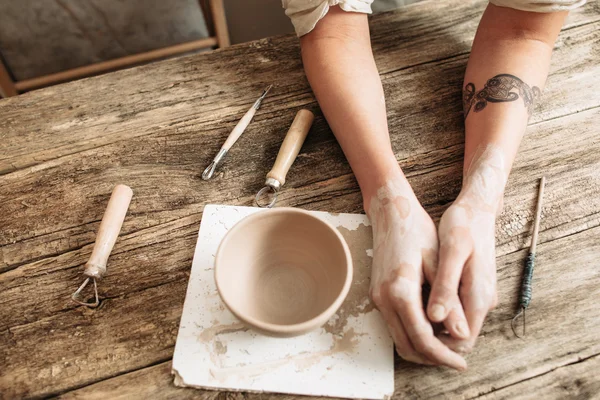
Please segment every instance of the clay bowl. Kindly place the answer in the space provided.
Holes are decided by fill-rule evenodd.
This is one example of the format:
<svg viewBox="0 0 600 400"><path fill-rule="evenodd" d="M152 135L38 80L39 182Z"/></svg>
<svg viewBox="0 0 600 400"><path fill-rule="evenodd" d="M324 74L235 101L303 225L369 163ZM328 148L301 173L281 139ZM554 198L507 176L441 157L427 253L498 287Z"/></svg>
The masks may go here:
<svg viewBox="0 0 600 400"><path fill-rule="evenodd" d="M255 213L240 221L226 234L217 251L215 262L215 278L218 291L225 304L234 315L254 330L270 336L287 337L300 335L322 326L338 309L347 295L351 285L353 268L349 248L341 234L331 225L303 210L292 208L278 208Z"/></svg>

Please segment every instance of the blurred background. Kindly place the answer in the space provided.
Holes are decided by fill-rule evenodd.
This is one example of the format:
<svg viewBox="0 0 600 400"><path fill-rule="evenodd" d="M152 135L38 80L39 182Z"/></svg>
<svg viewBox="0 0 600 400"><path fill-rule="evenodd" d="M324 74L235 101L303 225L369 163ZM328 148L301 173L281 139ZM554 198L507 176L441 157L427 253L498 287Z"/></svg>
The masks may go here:
<svg viewBox="0 0 600 400"><path fill-rule="evenodd" d="M266 37L294 32L293 26L284 13L281 0L47 0L0 0L0 95L6 97L54 84L192 52L207 51ZM386 11L416 0L375 0L373 7L374 12Z"/></svg>

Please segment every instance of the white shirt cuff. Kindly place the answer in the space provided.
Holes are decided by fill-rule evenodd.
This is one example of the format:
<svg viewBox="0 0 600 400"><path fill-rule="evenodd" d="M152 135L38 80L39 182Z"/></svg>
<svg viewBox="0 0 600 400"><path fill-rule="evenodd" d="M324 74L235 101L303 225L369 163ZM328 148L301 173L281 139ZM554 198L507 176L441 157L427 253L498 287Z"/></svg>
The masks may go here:
<svg viewBox="0 0 600 400"><path fill-rule="evenodd" d="M282 4L286 14L291 20L296 32L299 37L304 35L313 30L316 25L327 13L331 6L338 6L343 10L349 12L356 12L370 14L372 13L371 6L373 0L282 0Z"/></svg>

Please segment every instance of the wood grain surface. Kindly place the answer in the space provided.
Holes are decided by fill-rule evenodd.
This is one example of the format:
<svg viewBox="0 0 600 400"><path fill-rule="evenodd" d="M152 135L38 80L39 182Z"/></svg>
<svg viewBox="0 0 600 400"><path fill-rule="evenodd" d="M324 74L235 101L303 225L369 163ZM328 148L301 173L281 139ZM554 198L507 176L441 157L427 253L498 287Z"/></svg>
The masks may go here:
<svg viewBox="0 0 600 400"><path fill-rule="evenodd" d="M202 211L206 203L250 205L272 164L293 117L301 107L314 111L316 119L304 146L288 176L278 204L334 212L361 212L361 197L356 182L310 90L302 69L297 39L290 34L104 75L0 100L0 399L57 396L68 398L290 398L283 395L252 395L174 388L170 374L170 365ZM600 319L600 270L597 266L600 249L600 107L600 3L592 2L571 13L557 43L544 97L533 116L508 183L504 210L497 223L497 260L500 304L488 317L475 351L467 357L469 371L462 373L416 366L396 359L396 397L401 398L591 398L599 391ZM464 142L460 88L469 50L485 1L429 0L370 18L374 52L386 94L391 137L396 156L420 200L436 220L459 193ZM111 191L118 182L132 187L134 195L119 238L108 263L108 275L100 283L101 306L94 311L69 302L69 296L78 285ZM543 173L548 177L526 339L516 339L509 330L532 228L538 179ZM199 177L236 123L269 83L275 86L211 182Z"/></svg>

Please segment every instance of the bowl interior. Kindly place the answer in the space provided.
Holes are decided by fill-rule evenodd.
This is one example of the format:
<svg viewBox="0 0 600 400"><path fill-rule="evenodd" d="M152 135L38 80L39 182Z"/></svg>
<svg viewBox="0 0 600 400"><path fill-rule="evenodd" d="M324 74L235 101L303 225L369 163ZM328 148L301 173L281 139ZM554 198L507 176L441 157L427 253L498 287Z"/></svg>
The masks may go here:
<svg viewBox="0 0 600 400"><path fill-rule="evenodd" d="M290 325L303 323L316 317L328 309L342 293L348 273L346 253L341 237L328 224L307 213L294 210L268 210L250 216L240 222L226 235L217 254L216 277L218 287L223 300L234 313L246 320L278 325Z"/></svg>

